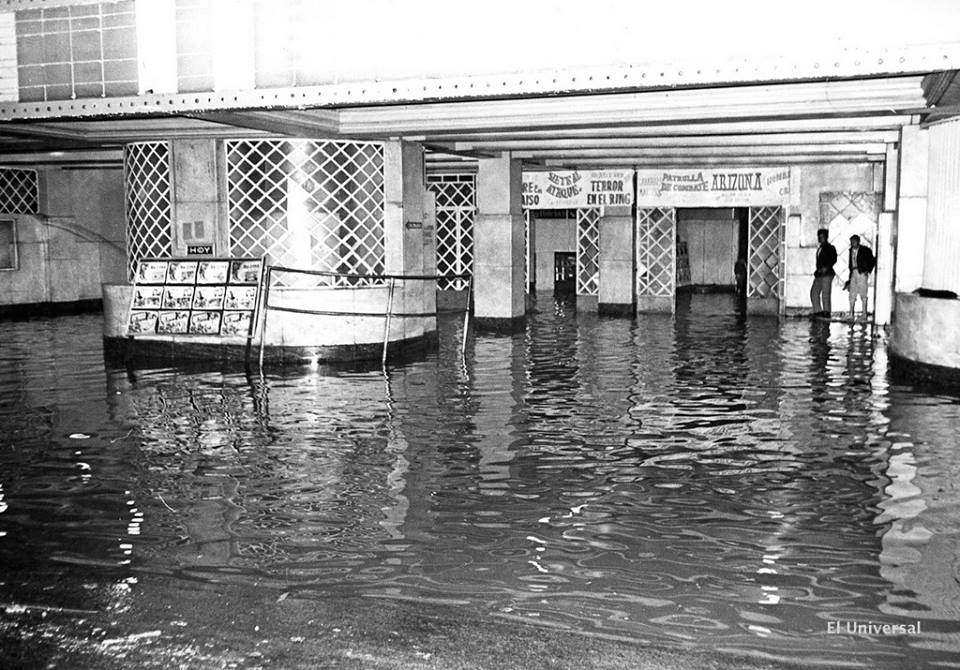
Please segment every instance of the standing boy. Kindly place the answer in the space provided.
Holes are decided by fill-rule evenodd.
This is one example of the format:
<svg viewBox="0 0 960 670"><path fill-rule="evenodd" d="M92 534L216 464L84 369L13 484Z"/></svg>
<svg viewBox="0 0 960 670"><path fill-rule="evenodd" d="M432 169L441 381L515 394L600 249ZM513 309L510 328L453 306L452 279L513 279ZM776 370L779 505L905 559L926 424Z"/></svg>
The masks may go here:
<svg viewBox="0 0 960 670"><path fill-rule="evenodd" d="M832 282L835 275L834 266L837 260L837 253L835 247L828 242L828 229L819 229L817 233L818 243L816 254L816 267L810 293L813 312L813 316L822 316L829 317L831 313L831 300Z"/></svg>
<svg viewBox="0 0 960 670"><path fill-rule="evenodd" d="M856 298L860 296L861 302L862 319L866 320L867 310L867 298L869 275L875 267L875 258L870 248L860 244L860 237L855 234L850 237L849 270L849 280L843 285L844 290L849 290L850 319L854 319Z"/></svg>

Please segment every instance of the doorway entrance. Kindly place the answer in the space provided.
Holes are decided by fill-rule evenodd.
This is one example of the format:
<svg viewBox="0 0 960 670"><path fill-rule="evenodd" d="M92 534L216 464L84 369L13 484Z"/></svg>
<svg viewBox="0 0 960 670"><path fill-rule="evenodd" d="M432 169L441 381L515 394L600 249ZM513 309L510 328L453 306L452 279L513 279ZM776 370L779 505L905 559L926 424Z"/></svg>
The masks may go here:
<svg viewBox="0 0 960 670"><path fill-rule="evenodd" d="M677 208L678 279L676 288L704 292L735 292L737 284L735 270L738 259L746 259L748 235L747 208Z"/></svg>
<svg viewBox="0 0 960 670"><path fill-rule="evenodd" d="M565 295L575 294L576 289L576 277L577 265L575 252L554 252L554 294Z"/></svg>

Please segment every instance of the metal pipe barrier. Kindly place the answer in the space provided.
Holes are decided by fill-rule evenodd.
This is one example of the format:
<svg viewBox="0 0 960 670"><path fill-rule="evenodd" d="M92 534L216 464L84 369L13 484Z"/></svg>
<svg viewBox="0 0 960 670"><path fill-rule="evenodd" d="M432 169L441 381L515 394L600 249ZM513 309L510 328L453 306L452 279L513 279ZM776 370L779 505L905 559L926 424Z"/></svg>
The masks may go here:
<svg viewBox="0 0 960 670"><path fill-rule="evenodd" d="M430 312L394 312L393 307L396 284L397 280L408 281L435 281L439 279L468 279L468 286L465 305L464 332L461 344L461 356L465 351L469 321L469 313L472 303L473 281L472 275L468 274L427 275L393 274L368 274L346 273L264 265L262 300L258 302L259 334L259 367L263 368L265 345L265 336L269 311L279 311L320 316L344 316L383 317L385 322L381 363L386 367L391 322L393 317L424 317L437 316L439 312L435 310ZM269 301L274 272L308 276L324 277L357 282L357 283L339 283L310 287L315 289L336 290L362 288L382 288L383 284L377 282L387 281L388 295L384 312L366 312L319 310L275 305L271 305Z"/></svg>

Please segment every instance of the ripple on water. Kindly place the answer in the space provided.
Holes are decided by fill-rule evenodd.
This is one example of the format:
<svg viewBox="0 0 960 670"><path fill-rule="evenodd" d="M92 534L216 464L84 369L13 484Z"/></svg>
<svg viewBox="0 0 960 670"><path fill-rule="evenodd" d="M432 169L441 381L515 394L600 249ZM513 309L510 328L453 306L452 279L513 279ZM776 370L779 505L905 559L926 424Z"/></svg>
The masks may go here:
<svg viewBox="0 0 960 670"><path fill-rule="evenodd" d="M389 372L321 368L256 375L230 371L175 369L105 371L96 316L0 324L0 562L18 575L96 575L115 584L133 575L262 585L320 593L347 592L379 597L459 604L493 615L583 632L680 645L703 645L780 660L802 658L832 666L897 667L905 659L942 660L960 652L960 590L956 578L960 461L951 439L960 427L958 400L889 384L882 342L858 327L738 316L714 296L675 315L617 319L542 307L516 336L475 336L461 361L459 320L442 323L439 352ZM924 633L913 637L829 634L830 621L907 623L921 619ZM83 607L81 595L63 591L58 605ZM11 579L0 590L13 601L19 596ZM115 590L95 596L113 603Z"/></svg>

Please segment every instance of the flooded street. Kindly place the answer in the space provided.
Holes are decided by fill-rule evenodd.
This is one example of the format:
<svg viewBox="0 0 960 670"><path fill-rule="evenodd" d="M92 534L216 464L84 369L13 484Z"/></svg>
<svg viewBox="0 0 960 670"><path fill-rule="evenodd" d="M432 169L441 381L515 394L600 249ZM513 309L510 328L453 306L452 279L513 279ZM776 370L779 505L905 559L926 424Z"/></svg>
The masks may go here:
<svg viewBox="0 0 960 670"><path fill-rule="evenodd" d="M191 628L156 595L161 584L208 594L237 586L277 603L359 598L438 607L486 620L684 651L711 650L764 663L867 668L960 667L960 399L896 384L888 375L884 341L872 337L869 325L738 316L726 295L695 295L684 298L676 316L644 315L634 320L575 313L571 305L542 297L524 332L512 336L476 335L460 356L461 319L443 320L438 353L381 370L305 369L273 370L111 369L103 362L100 315L0 322L0 640L8 656L42 648L42 665L63 663L63 652L94 667L123 662L132 645L146 647L161 667L255 667L266 664L257 654L207 656L207 632ZM124 622L133 609L140 629Z"/></svg>

